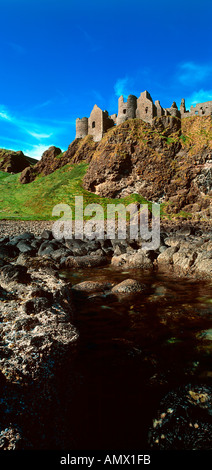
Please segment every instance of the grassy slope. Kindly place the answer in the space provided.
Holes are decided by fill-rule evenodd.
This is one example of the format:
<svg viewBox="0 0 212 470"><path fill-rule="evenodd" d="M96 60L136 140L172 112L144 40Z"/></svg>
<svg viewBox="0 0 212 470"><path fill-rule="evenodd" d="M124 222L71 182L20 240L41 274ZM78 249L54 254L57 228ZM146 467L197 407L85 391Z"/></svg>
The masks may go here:
<svg viewBox="0 0 212 470"><path fill-rule="evenodd" d="M38 176L32 183L24 185L19 183L20 174L12 175L4 172L0 172L0 219L44 220L49 220L53 219L52 214L52 210L55 205L61 203L67 203L73 210L75 202L75 196L83 196L84 207L89 204L94 203L101 204L105 210L108 203L123 203L127 205L133 202L146 203L145 199L137 195L132 195L126 198L116 200L107 198L102 198L83 189L82 184L82 179L87 169L87 164L83 162L79 164L68 164L47 176Z"/></svg>

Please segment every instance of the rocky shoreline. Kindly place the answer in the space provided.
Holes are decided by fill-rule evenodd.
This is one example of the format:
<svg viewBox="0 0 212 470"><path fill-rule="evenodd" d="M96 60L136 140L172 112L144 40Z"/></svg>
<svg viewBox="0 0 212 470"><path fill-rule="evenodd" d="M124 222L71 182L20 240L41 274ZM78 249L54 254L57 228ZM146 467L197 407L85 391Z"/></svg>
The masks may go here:
<svg viewBox="0 0 212 470"><path fill-rule="evenodd" d="M53 265L56 270L66 268L95 267L111 263L115 268L120 267L149 269L165 267L183 276L189 276L210 279L212 272L212 228L209 222L192 222L183 221L179 224L168 222L162 223L160 234L160 247L156 250L142 250L142 240L131 240L128 236L127 240L110 240L105 237L103 240L67 240L63 239L58 241L53 238L51 230L52 226L52 221L4 221L0 221L0 262L3 267L8 258L17 264L26 265Z"/></svg>
<svg viewBox="0 0 212 470"><path fill-rule="evenodd" d="M45 421L51 416L52 410L61 406L61 399L56 392L58 388L56 383L59 369L64 365L72 381L73 377L71 373L72 363L79 334L74 324L74 317L77 306L77 295L87 295L91 293L104 292L120 295L131 293L142 292L144 286L135 279L130 278L117 284L96 282L89 279L83 282L72 285L60 277L59 273L64 270L74 270L111 265L116 270L135 268L150 270L170 270L181 276L192 277L211 280L212 270L212 231L209 224L195 224L182 223L178 226L169 224L161 226L161 242L158 250L144 251L140 240L93 240L85 241L72 239L57 241L52 236L51 228L52 222L40 221L0 221L0 296L1 300L0 377L2 388L1 396L0 449L20 449L42 447L47 443L55 448L62 448L70 445L70 433L66 437L65 432L61 433L64 424L56 419L52 436L43 436L44 422L40 418L39 409L45 409Z"/></svg>

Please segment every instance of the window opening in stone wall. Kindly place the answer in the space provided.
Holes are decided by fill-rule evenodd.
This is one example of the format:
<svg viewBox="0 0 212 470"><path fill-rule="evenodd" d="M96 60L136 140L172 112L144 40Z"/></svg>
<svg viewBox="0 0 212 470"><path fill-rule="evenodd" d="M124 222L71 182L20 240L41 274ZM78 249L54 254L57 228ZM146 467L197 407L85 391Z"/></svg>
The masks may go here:
<svg viewBox="0 0 212 470"><path fill-rule="evenodd" d="M195 111L195 114L198 115L198 111Z"/></svg>
<svg viewBox="0 0 212 470"><path fill-rule="evenodd" d="M123 114L126 114L126 109L123 109Z"/></svg>
<svg viewBox="0 0 212 470"><path fill-rule="evenodd" d="M148 112L148 107L146 107L145 109L146 115Z"/></svg>
<svg viewBox="0 0 212 470"><path fill-rule="evenodd" d="M95 121L93 121L92 124L92 128L95 128Z"/></svg>

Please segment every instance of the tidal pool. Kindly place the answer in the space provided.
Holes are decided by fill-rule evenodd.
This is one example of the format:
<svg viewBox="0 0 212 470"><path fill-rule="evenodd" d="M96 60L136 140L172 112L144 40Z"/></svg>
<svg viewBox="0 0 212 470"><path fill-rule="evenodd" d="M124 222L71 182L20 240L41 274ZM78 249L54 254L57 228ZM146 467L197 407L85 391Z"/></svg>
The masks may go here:
<svg viewBox="0 0 212 470"><path fill-rule="evenodd" d="M109 292L92 294L87 296L78 295L75 302L77 306L74 321L80 333L78 348L74 368L78 375L80 384L76 395L67 411L67 420L72 428L76 449L148 449L148 432L156 416L160 401L166 394L180 386L196 385L212 386L211 352L212 338L212 282L177 277L167 272L154 273L137 270L122 271L109 267L101 268L64 272L60 274L74 284L87 280L108 281L115 284L129 278L137 280L146 285L144 293L115 295ZM70 385L63 376L64 400Z"/></svg>

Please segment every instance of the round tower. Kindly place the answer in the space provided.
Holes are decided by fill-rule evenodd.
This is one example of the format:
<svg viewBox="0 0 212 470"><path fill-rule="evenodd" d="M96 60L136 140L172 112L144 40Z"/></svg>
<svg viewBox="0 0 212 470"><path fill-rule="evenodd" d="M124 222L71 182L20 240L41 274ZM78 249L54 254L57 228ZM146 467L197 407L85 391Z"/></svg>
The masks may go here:
<svg viewBox="0 0 212 470"><path fill-rule="evenodd" d="M81 118L83 119L77 118L76 121L76 138L83 138L88 135L88 118L86 117Z"/></svg>
<svg viewBox="0 0 212 470"><path fill-rule="evenodd" d="M137 97L133 95L129 95L127 101L127 111L128 119L134 119L136 117L137 101Z"/></svg>
<svg viewBox="0 0 212 470"><path fill-rule="evenodd" d="M133 95L129 95L127 100L125 103L123 96L120 96L119 100L118 101L118 110L117 125L121 124L122 123L128 119L134 119L136 116L137 101L137 97Z"/></svg>

